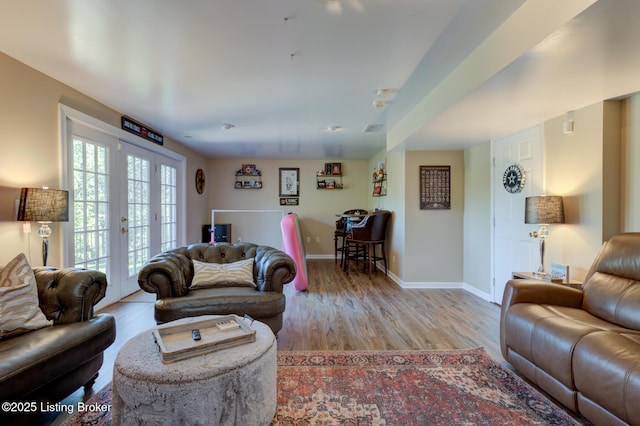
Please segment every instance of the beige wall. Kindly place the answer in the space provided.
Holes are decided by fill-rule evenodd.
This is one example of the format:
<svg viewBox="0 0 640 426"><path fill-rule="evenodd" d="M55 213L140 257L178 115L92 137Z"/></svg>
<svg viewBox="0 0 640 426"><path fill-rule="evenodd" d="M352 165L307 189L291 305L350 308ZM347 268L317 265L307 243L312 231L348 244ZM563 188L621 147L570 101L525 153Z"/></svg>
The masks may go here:
<svg viewBox="0 0 640 426"><path fill-rule="evenodd" d="M404 262L404 273L400 278L407 283L461 283L463 279L463 226L464 204L464 151L445 151L427 152L407 152L404 172L406 184L404 192L405 198L405 250L402 262ZM451 210L420 210L419 201L419 165L451 165Z"/></svg>
<svg viewBox="0 0 640 426"><path fill-rule="evenodd" d="M220 210L271 210L280 209L298 214L307 256L333 256L334 252L333 238L335 227L336 215L348 209L357 208L368 209L368 191L371 179L368 170L368 162L364 160L286 160L238 158L210 159L208 166L210 187L209 208ZM279 169L281 168L300 168L300 191L299 206L279 206ZM342 162L342 168L344 189L317 189L316 173L324 168L324 162ZM235 172L240 169L242 164L255 164L262 173L263 189L234 189ZM251 241L251 236L243 236L244 241Z"/></svg>
<svg viewBox="0 0 640 426"><path fill-rule="evenodd" d="M600 102L574 112L574 132L566 135L561 131L565 115L545 122L545 193L551 195L560 195L564 196L566 224L550 226L550 232L547 242L545 258L546 268L552 262L570 265L572 278L582 279L586 273L603 241L619 231L620 143L620 102Z"/></svg>
<svg viewBox="0 0 640 426"><path fill-rule="evenodd" d="M491 187L492 178L491 145L488 141L464 151L464 164L465 168L464 179L464 234L463 238L464 264L464 282L473 287L487 296L491 296L491 279L492 275L491 258L491 231L492 206Z"/></svg>
<svg viewBox="0 0 640 426"><path fill-rule="evenodd" d="M408 238L406 230L406 214L407 208L405 200L406 177L405 170L406 152L386 152L387 170L387 196L375 199L375 203L380 202L380 208L392 211L391 229L389 229L387 237L389 242L389 247L387 248L388 260L388 266L391 273L401 279L405 276L406 270L405 264L406 240ZM370 169L373 170L373 164L377 164L377 162L372 162Z"/></svg>
<svg viewBox="0 0 640 426"><path fill-rule="evenodd" d="M19 188L24 186L60 188L61 178L60 164L61 148L59 141L58 107L60 103L64 104L116 127L120 126L120 113L105 106L61 83L5 55L0 52L0 94L0 116L3 120L0 124L0 236L2 243L0 250L0 264L4 264L21 251L32 253L31 262L35 265L40 265L40 239L35 232L23 235L21 223L15 222L15 201L19 195ZM196 169L206 167L206 159L165 137L165 147L187 157L187 223L202 222L208 213L207 195L197 196L193 183ZM48 264L60 265L59 231L61 227L53 223L52 246ZM189 225L187 232L188 242L199 238L200 230Z"/></svg>
<svg viewBox="0 0 640 426"><path fill-rule="evenodd" d="M388 237L388 259L390 272L406 286L437 286L443 284L459 285L463 278L463 245L464 183L464 155L462 151L445 152L435 151L388 152L382 151L373 157L369 162L370 175L380 159L386 158L388 180L387 185L387 197L369 197L369 206L393 211L391 226ZM419 201L419 165L451 165L451 184L452 206L451 210L420 210Z"/></svg>
<svg viewBox="0 0 640 426"><path fill-rule="evenodd" d="M625 232L640 232L640 94L631 97L622 103L621 124L621 128L622 132L621 137L622 142L621 151L622 160L621 175L622 180L621 185L621 229Z"/></svg>

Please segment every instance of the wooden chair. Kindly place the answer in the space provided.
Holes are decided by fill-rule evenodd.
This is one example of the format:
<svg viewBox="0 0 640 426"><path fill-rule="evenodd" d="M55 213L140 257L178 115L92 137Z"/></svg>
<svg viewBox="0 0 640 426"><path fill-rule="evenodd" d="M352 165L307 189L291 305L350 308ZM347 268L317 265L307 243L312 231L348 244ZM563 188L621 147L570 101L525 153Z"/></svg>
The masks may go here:
<svg viewBox="0 0 640 426"><path fill-rule="evenodd" d="M383 260L385 271L385 275L388 275L385 245L388 224L391 217L391 211L379 211L368 215L360 222L351 226L350 232L345 241L345 262L344 269L347 274L349 269L348 264L352 248L364 247L364 254L365 264L368 269L369 277L378 260ZM376 251L377 246L381 247L381 254L377 256Z"/></svg>

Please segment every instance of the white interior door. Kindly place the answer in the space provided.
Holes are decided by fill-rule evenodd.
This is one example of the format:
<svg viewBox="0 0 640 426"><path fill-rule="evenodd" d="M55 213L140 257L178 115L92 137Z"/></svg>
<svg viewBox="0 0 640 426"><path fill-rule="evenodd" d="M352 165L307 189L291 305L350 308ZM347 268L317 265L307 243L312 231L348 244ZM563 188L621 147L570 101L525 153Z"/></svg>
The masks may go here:
<svg viewBox="0 0 640 426"><path fill-rule="evenodd" d="M537 248L537 240L529 236L532 225L524 225L524 218L525 198L529 196L541 195L543 187L543 126L539 125L514 135L493 142L494 164L494 249L493 257L494 263L493 301L501 304L506 282L511 279L513 271L534 271L535 255ZM519 166L524 172L524 186L520 192L507 191L504 185L505 172L513 165ZM507 173L508 180L512 182L513 176Z"/></svg>

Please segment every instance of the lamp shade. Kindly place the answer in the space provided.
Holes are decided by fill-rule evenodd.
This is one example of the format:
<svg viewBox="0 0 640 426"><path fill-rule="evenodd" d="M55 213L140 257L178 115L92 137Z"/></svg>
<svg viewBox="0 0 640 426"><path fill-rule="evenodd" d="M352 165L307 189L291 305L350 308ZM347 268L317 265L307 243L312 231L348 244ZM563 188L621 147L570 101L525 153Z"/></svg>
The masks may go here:
<svg viewBox="0 0 640 426"><path fill-rule="evenodd" d="M68 206L68 199L69 195L68 191L62 190L38 188L22 188L21 191L17 219L18 221L31 222L67 222L69 219Z"/></svg>
<svg viewBox="0 0 640 426"><path fill-rule="evenodd" d="M563 204L563 198L560 196L535 196L525 198L525 224L554 224L565 223Z"/></svg>

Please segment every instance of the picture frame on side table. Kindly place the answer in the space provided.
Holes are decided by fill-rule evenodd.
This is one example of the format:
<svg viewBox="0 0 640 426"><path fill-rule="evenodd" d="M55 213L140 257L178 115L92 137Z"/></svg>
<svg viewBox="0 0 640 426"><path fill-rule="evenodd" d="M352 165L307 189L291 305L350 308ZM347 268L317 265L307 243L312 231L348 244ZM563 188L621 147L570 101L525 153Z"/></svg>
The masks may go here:
<svg viewBox="0 0 640 426"><path fill-rule="evenodd" d="M299 197L299 168L279 168L279 197Z"/></svg>
<svg viewBox="0 0 640 426"><path fill-rule="evenodd" d="M555 282L568 283L570 278L569 273L570 269L568 265L560 264L556 263L552 263L551 266L550 281Z"/></svg>

